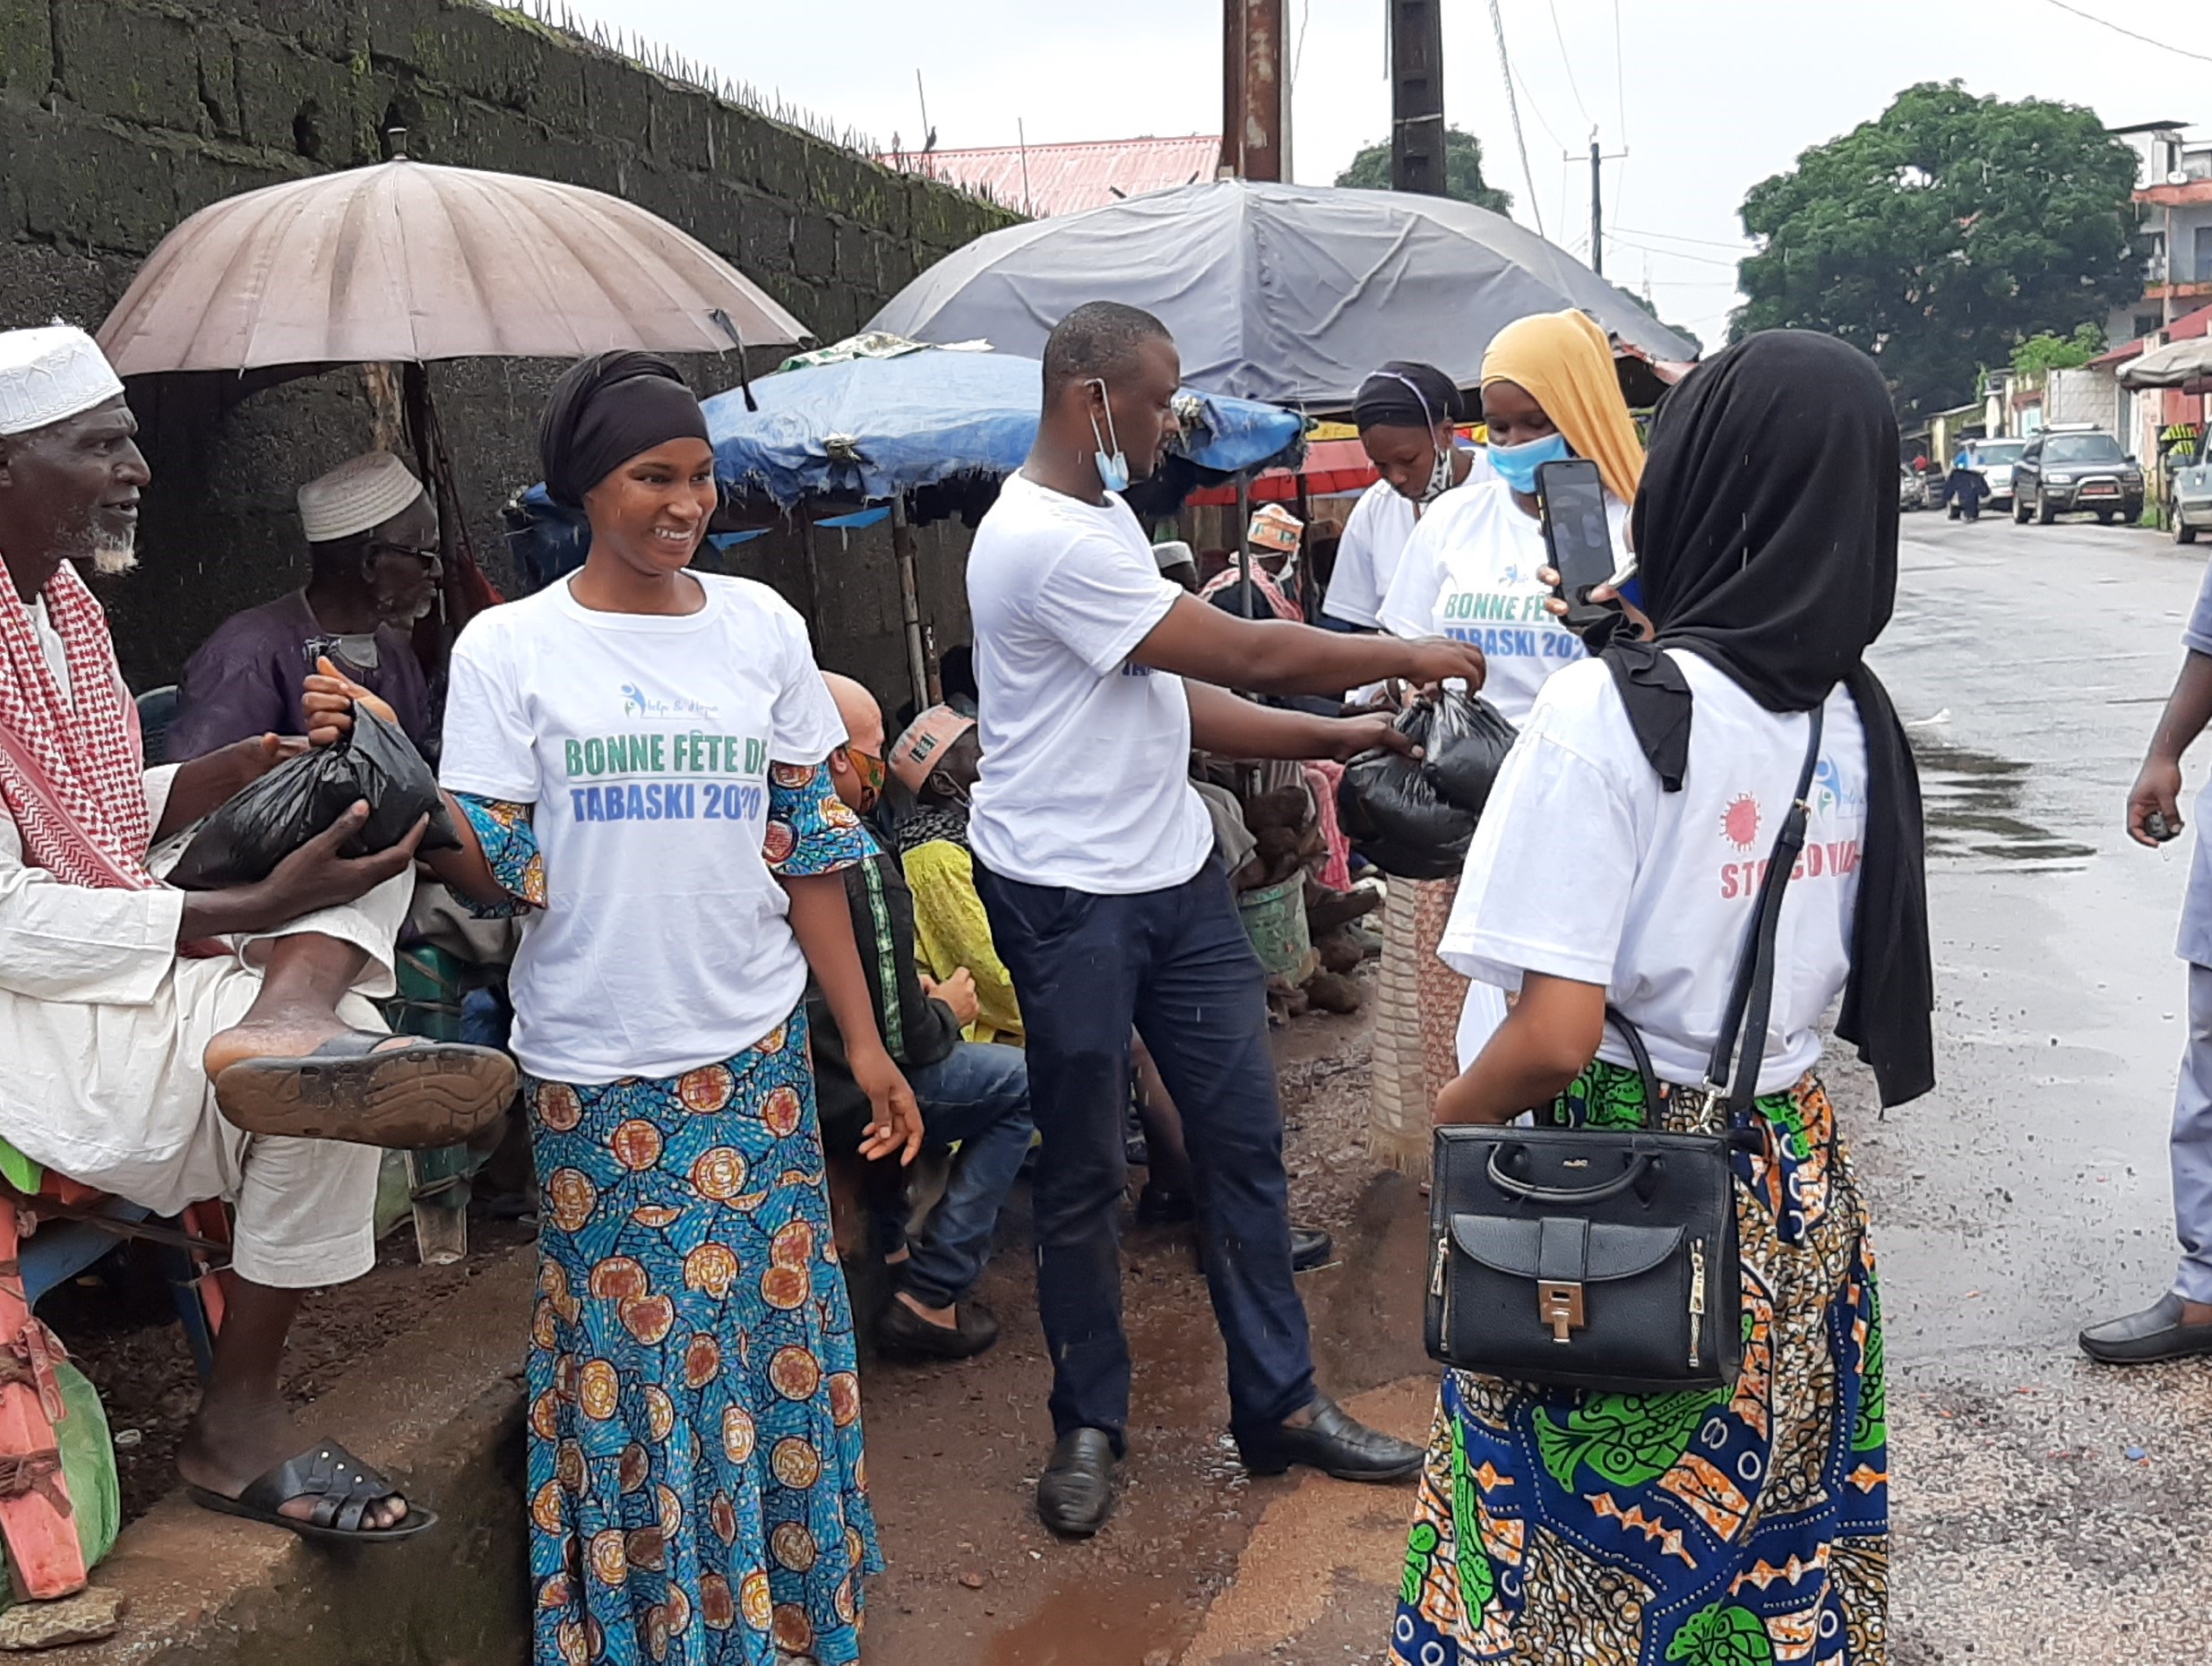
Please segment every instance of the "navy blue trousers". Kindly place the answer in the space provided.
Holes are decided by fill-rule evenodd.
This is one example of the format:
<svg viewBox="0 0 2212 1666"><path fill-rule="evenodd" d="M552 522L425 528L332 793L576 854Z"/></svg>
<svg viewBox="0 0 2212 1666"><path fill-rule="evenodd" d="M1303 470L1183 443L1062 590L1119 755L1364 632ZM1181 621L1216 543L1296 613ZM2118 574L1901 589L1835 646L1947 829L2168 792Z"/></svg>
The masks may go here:
<svg viewBox="0 0 2212 1666"><path fill-rule="evenodd" d="M1202 1267L1226 1352L1234 1432L1262 1438L1314 1397L1307 1320L1292 1277L1281 1112L1268 1038L1263 971L1244 934L1218 857L1184 885L1114 897L1014 881L977 866L977 885L1021 1003L1033 1114L1043 1141L1033 1181L1040 1314L1055 1373L1050 1406L1057 1435L1085 1426L1105 1430L1121 1449L1128 1414L1132 1366L1122 1319L1119 1208L1124 1191L1123 1117L1130 1093L1132 1026L1141 1035L1181 1112L1192 1164Z"/></svg>

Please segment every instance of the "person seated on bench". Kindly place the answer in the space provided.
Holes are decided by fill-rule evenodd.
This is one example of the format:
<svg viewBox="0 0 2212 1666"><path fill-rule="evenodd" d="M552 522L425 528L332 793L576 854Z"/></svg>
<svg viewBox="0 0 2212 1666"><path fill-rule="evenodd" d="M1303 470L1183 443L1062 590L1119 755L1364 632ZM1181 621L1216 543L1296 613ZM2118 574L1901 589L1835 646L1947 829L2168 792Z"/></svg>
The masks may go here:
<svg viewBox="0 0 2212 1666"><path fill-rule="evenodd" d="M33 1163L166 1215L211 1198L236 1203L236 1233L225 1319L200 1409L178 1455L178 1470L202 1504L314 1534L374 1541L412 1535L435 1520L334 1443L303 1439L280 1393L282 1350L305 1290L357 1278L371 1268L378 1145L452 1144L504 1105L514 1088L512 1064L487 1050L387 1037L373 1000L393 991L392 944L410 897L417 832L388 852L349 859L339 852L366 811L356 808L253 886L190 894L159 883L149 848L207 814L306 743L257 735L181 766L144 770L135 717L100 608L75 565L116 574L132 567L139 494L150 477L121 384L89 335L59 326L0 336L0 1136Z"/></svg>
<svg viewBox="0 0 2212 1666"><path fill-rule="evenodd" d="M432 757L436 743L425 674L409 634L435 605L441 571L438 516L422 485L396 456L372 451L299 487L297 502L313 565L307 586L235 614L220 624L187 662L179 688L177 709L168 732L168 759L181 762L266 733L305 734L303 680L327 654L349 679L383 698L411 740Z"/></svg>
<svg viewBox="0 0 2212 1666"><path fill-rule="evenodd" d="M884 1044L906 1076L919 1105L926 1143L934 1150L960 1146L943 1196L912 1243L906 1241L902 1219L879 1220L875 1250L891 1261L895 1292L880 1322L877 1343L884 1351L912 1359L963 1359L986 1351L998 1338L998 1324L986 1309L968 1298L987 1264L997 1216L1033 1139L1026 1058L1018 1047L963 1041L962 1029L977 1019L977 985L965 968L954 967L940 981L917 970L913 900L897 857L880 851L843 872L850 912ZM839 798L863 816L873 808L883 780L884 713L869 691L850 677L823 674L849 738L831 758L832 784ZM814 1027L819 1098L825 1129L847 1150L856 1145L868 1102L847 1069L844 1043L818 987L809 986L809 1014Z"/></svg>

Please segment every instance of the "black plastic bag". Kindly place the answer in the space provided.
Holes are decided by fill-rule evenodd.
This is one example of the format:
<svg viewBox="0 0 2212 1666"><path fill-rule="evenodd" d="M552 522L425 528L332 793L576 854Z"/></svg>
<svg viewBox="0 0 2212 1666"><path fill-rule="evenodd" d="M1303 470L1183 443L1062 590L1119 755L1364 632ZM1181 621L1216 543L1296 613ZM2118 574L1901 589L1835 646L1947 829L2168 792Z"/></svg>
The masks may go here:
<svg viewBox="0 0 2212 1666"><path fill-rule="evenodd" d="M1422 881L1458 877L1477 821L1517 731L1493 707L1478 698L1447 690L1437 702L1417 701L1399 715L1394 726L1424 751L1420 760L1380 748L1351 760L1338 788L1339 821L1354 849L1389 875Z"/></svg>
<svg viewBox="0 0 2212 1666"><path fill-rule="evenodd" d="M366 800L371 814L340 853L355 858L388 849L403 839L421 816L431 816L419 850L459 849L459 841L443 807L435 776L403 731L357 703L351 736L286 761L231 798L203 823L168 876L168 882L184 889L216 889L257 883L295 851L330 828L355 802Z"/></svg>

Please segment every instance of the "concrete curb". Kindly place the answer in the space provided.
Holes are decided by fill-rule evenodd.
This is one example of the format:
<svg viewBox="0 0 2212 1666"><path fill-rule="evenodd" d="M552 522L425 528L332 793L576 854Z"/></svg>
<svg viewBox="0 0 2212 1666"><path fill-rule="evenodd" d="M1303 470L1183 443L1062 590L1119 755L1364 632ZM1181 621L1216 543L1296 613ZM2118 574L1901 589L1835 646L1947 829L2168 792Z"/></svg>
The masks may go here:
<svg viewBox="0 0 2212 1666"><path fill-rule="evenodd" d="M403 1483L411 1497L443 1516L438 1528L403 1547L324 1550L288 1533L204 1511L176 1491L127 1529L92 1581L128 1598L121 1630L108 1641L23 1656L65 1666L497 1666L527 1661L529 1637L521 1450L524 1395L520 1377L536 1256L527 1249L486 1264L432 1319L382 1347L307 1412L308 1430L331 1435Z"/></svg>

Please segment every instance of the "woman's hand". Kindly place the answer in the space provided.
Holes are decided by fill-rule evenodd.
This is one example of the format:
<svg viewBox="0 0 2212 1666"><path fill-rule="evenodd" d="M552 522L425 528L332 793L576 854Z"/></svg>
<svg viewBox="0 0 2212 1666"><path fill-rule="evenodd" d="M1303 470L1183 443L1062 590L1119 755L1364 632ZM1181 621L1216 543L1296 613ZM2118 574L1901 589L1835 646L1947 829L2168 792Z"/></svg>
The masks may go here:
<svg viewBox="0 0 2212 1666"><path fill-rule="evenodd" d="M397 725L396 713L387 701L349 678L325 656L317 659L317 671L306 678L303 703L308 726L308 743L317 747L329 746L350 734L353 725L352 706L358 702L383 720Z"/></svg>
<svg viewBox="0 0 2212 1666"><path fill-rule="evenodd" d="M1588 599L1593 605L1616 604L1633 629L1638 640L1651 640L1656 634L1656 629L1648 615L1621 595L1616 588L1608 583L1601 583L1591 588ZM1553 617L1563 620L1568 611L1568 603L1560 596L1546 597L1544 606ZM1560 576L1554 568L1544 566L1537 569L1536 576L1540 582L1555 589L1560 587Z"/></svg>
<svg viewBox="0 0 2212 1666"><path fill-rule="evenodd" d="M896 1155L901 1166L910 1165L919 1153L924 1135L923 1120L910 1086L881 1043L850 1050L848 1063L856 1082L868 1096L874 1113L858 1148L862 1157L872 1161Z"/></svg>

